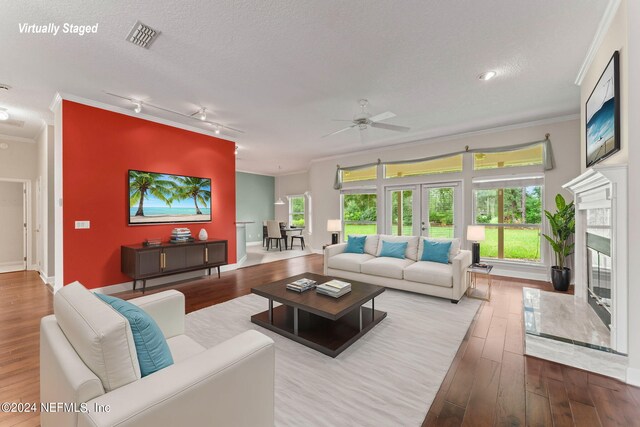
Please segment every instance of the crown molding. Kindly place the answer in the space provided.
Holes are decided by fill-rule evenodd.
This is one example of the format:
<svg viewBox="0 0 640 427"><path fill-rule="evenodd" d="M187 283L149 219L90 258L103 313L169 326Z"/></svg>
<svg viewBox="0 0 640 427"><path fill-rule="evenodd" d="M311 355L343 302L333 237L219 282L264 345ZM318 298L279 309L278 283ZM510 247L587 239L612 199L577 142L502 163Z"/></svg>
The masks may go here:
<svg viewBox="0 0 640 427"><path fill-rule="evenodd" d="M143 113L136 113L129 109L89 99L66 93L56 93L50 107L53 112L63 100L74 102L112 112L172 127L212 137L217 139L235 144L235 141L221 137L212 131L207 130L166 119L161 118Z"/></svg>
<svg viewBox="0 0 640 427"><path fill-rule="evenodd" d="M7 141L17 142L28 143L32 143L32 144L36 143L36 140L31 138L21 137L4 134L0 133L0 139Z"/></svg>
<svg viewBox="0 0 640 427"><path fill-rule="evenodd" d="M593 39L577 75L574 83L579 86L581 85L601 45L604 38L610 27L622 0L610 0L601 19Z"/></svg>
<svg viewBox="0 0 640 427"><path fill-rule="evenodd" d="M277 174L273 175L276 177L281 177L293 175L303 174L308 173L308 169L303 169L305 170L300 170L288 172Z"/></svg>
<svg viewBox="0 0 640 427"><path fill-rule="evenodd" d="M453 133L429 138L423 138L391 145L377 146L362 150L356 150L335 155L312 159L311 164L324 161L339 159L347 156L370 152L384 152L402 148L417 146L429 143L445 142L455 139L500 132L550 124L558 123L580 119L580 114L570 114L544 119L513 124L502 126L457 133Z"/></svg>
<svg viewBox="0 0 640 427"><path fill-rule="evenodd" d="M239 169L236 169L236 172L244 173L248 174L266 176L271 177L275 177L275 175L267 173L257 172Z"/></svg>
<svg viewBox="0 0 640 427"><path fill-rule="evenodd" d="M55 113L57 109L61 104L62 100L62 95L58 92L56 92L49 106L50 111L51 111Z"/></svg>

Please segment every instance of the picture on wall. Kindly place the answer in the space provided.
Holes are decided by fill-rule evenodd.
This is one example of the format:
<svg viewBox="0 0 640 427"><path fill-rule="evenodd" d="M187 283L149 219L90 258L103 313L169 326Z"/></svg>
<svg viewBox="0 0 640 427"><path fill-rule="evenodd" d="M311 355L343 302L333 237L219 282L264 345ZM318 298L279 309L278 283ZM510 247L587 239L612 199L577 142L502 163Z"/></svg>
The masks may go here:
<svg viewBox="0 0 640 427"><path fill-rule="evenodd" d="M211 199L211 179L205 178L158 173L134 170L128 170L128 186L129 202L128 221L130 225L147 224L208 222L212 220L210 203Z"/></svg>
<svg viewBox="0 0 640 427"><path fill-rule="evenodd" d="M616 51L601 76L586 103L586 166L589 167L620 150L620 101L619 52Z"/></svg>

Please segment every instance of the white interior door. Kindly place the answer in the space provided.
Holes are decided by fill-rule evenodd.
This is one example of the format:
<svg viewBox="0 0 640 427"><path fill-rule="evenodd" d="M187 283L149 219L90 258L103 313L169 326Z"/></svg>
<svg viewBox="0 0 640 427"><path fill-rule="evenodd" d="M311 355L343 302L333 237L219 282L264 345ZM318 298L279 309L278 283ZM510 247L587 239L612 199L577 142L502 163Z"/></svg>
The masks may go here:
<svg viewBox="0 0 640 427"><path fill-rule="evenodd" d="M27 221L26 200L25 192L26 190L25 183L21 182L0 181L0 224L2 224L3 234L2 239L0 239L0 272L5 272L26 270L27 230L26 225Z"/></svg>
<svg viewBox="0 0 640 427"><path fill-rule="evenodd" d="M462 197L461 186L457 183L448 183L444 184L425 184L421 186L421 205L420 234L425 237L444 238L461 238L462 227L460 222L462 218Z"/></svg>

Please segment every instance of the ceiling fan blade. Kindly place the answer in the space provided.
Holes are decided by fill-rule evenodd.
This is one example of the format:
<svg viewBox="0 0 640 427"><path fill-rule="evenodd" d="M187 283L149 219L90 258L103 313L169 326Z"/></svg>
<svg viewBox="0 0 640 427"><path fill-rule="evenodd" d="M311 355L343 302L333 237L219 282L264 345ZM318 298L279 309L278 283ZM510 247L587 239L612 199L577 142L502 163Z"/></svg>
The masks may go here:
<svg viewBox="0 0 640 427"><path fill-rule="evenodd" d="M353 122L353 120L341 119L332 119L332 121L347 122Z"/></svg>
<svg viewBox="0 0 640 427"><path fill-rule="evenodd" d="M373 122L377 122L391 118L395 117L397 115L389 111L376 115L372 117L371 116L369 120Z"/></svg>
<svg viewBox="0 0 640 427"><path fill-rule="evenodd" d="M375 122L370 124L370 126L377 128L385 129L395 131L403 132L407 132L411 129L408 127L400 126L388 124L380 123L375 123Z"/></svg>
<svg viewBox="0 0 640 427"><path fill-rule="evenodd" d="M331 133L327 134L321 137L323 138L331 136L348 130L358 125L354 124L352 125L347 127Z"/></svg>

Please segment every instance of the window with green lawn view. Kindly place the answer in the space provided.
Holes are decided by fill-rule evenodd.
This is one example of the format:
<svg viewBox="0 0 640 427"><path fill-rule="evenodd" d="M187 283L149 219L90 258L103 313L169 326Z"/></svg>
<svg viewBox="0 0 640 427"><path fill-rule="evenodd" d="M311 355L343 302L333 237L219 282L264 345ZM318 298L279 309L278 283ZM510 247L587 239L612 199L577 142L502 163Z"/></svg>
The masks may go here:
<svg viewBox="0 0 640 427"><path fill-rule="evenodd" d="M289 196L289 223L291 227L305 228L305 203L304 196Z"/></svg>
<svg viewBox="0 0 640 427"><path fill-rule="evenodd" d="M485 225L485 240L480 243L480 257L535 262L541 262L541 228L543 215L542 196L542 185L523 185L521 186L505 186L501 188L474 188L474 219L476 224Z"/></svg>
<svg viewBox="0 0 640 427"><path fill-rule="evenodd" d="M377 197L376 193L344 193L342 196L342 206L344 230L343 238L346 241L349 235L368 235L377 234Z"/></svg>
<svg viewBox="0 0 640 427"><path fill-rule="evenodd" d="M391 200L391 229L390 233L393 235L408 236L413 236L413 195L414 191L409 189L399 189L397 190L391 190L387 193Z"/></svg>

